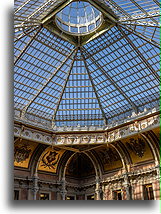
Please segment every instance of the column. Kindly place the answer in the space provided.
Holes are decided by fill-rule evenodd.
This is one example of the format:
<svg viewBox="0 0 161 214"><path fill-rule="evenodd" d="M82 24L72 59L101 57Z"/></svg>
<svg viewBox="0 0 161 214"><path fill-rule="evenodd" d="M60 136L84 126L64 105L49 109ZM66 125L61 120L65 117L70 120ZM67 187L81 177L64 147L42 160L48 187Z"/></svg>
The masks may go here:
<svg viewBox="0 0 161 214"><path fill-rule="evenodd" d="M105 184L102 184L102 200L105 200Z"/></svg>
<svg viewBox="0 0 161 214"><path fill-rule="evenodd" d="M126 200L132 200L131 191L131 186L128 178L128 174L126 172L124 175L123 173L124 179L124 183L123 184L125 188L126 194Z"/></svg>
<svg viewBox="0 0 161 214"><path fill-rule="evenodd" d="M37 173L36 173L33 178L33 200L37 200L37 193L39 189L38 187L38 183L39 177L38 179Z"/></svg>
<svg viewBox="0 0 161 214"><path fill-rule="evenodd" d="M100 180L98 176L96 176L96 184L95 193L96 195L95 200L101 200L101 196L100 198L101 193L100 184Z"/></svg>
<svg viewBox="0 0 161 214"><path fill-rule="evenodd" d="M66 187L66 183L65 178L62 178L61 184L62 186L61 194L62 196L62 200L66 200L66 193L67 195Z"/></svg>
<svg viewBox="0 0 161 214"><path fill-rule="evenodd" d="M156 169L157 176L156 178L160 183L160 166L158 162L155 167Z"/></svg>

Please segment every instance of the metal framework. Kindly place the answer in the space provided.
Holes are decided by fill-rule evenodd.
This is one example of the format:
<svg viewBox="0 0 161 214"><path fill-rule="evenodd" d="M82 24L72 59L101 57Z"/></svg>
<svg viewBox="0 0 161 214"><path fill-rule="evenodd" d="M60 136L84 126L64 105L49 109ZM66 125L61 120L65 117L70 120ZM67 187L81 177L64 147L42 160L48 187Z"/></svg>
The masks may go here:
<svg viewBox="0 0 161 214"><path fill-rule="evenodd" d="M15 0L15 4L14 27L15 31L14 44L14 56L15 60L14 75L14 104L15 112L21 112L18 116L21 120L38 121L42 124L50 123L54 127L76 126L85 127L91 126L98 127L103 127L112 123L118 121L133 117L134 113L138 115L148 109L151 110L158 107L159 103L159 85L160 79L159 56L160 52L159 48L160 42L159 34L160 24L159 18L160 14L160 4L158 0L120 0L85 0L90 4L97 9L101 13L104 20L110 19L111 23L107 29L106 22L102 22L101 32L95 30L95 34L89 32L86 42L79 45L75 45L64 35L63 31L56 35L50 28L46 28L45 22L54 18L55 14L64 9L68 9L73 1L55 0ZM81 35L77 35L79 40L81 40ZM79 0L76 6L79 7ZM79 18L77 13L76 17Z"/></svg>

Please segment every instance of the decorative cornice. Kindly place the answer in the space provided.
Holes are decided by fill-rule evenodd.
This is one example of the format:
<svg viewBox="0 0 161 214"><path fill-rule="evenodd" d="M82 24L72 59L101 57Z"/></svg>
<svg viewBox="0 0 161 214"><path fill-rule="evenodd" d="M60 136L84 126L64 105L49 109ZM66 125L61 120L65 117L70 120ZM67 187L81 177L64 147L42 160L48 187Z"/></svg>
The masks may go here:
<svg viewBox="0 0 161 214"><path fill-rule="evenodd" d="M94 144L105 144L117 141L137 134L140 133L151 130L160 126L160 119L159 114L151 116L150 114L148 118L142 118L144 119L138 121L136 120L129 124L121 127L115 127L111 132L111 129L107 129L102 132L104 133L102 133L95 131L91 133L85 131L80 133L76 132L68 133L58 133L53 131L49 132L43 131L33 127L28 126L25 124L21 125L17 123L15 123L14 128L14 136L23 139L29 140L35 142L51 145L65 145Z"/></svg>

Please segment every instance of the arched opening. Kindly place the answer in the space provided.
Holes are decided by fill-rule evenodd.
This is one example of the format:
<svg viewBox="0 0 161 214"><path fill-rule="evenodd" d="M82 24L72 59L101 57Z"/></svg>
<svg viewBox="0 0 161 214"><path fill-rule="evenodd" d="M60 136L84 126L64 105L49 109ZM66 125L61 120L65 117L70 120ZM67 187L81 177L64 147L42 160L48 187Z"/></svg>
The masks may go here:
<svg viewBox="0 0 161 214"><path fill-rule="evenodd" d="M89 176L95 175L95 172L93 164L89 158L88 156L83 153L76 153L70 161L67 167L66 171L66 175L70 176L74 178L79 179L79 180Z"/></svg>
<svg viewBox="0 0 161 214"><path fill-rule="evenodd" d="M66 167L65 173L66 189L66 200L94 200L95 198L95 190L96 186L95 181L96 177L96 173L95 169L94 164L86 154L82 153L76 153L69 161Z"/></svg>

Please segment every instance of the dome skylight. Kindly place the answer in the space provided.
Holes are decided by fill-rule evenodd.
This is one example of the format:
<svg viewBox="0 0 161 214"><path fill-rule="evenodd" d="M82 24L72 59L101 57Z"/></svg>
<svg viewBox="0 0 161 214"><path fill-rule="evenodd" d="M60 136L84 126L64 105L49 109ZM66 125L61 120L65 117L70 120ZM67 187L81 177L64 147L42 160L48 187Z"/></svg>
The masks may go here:
<svg viewBox="0 0 161 214"><path fill-rule="evenodd" d="M59 12L56 16L56 22L59 28L67 33L75 35L81 35L88 34L92 32L98 28L101 24L103 19L101 12L99 11L89 3L87 2L81 1L77 1L71 3Z"/></svg>
<svg viewBox="0 0 161 214"><path fill-rule="evenodd" d="M98 128L107 126L112 127L137 116L141 117L149 111L155 111L159 108L160 98L159 94L160 78L160 9L158 4L154 1L150 0L151 6L144 4L140 4L139 8L131 1L120 2L119 0L109 1L95 0L77 1L73 0L65 1L38 0L39 4L35 4L35 1L21 0L15 2L14 30L15 28L14 43L14 100L15 116L18 121L25 121L55 130L55 127L84 127L91 127Z"/></svg>

